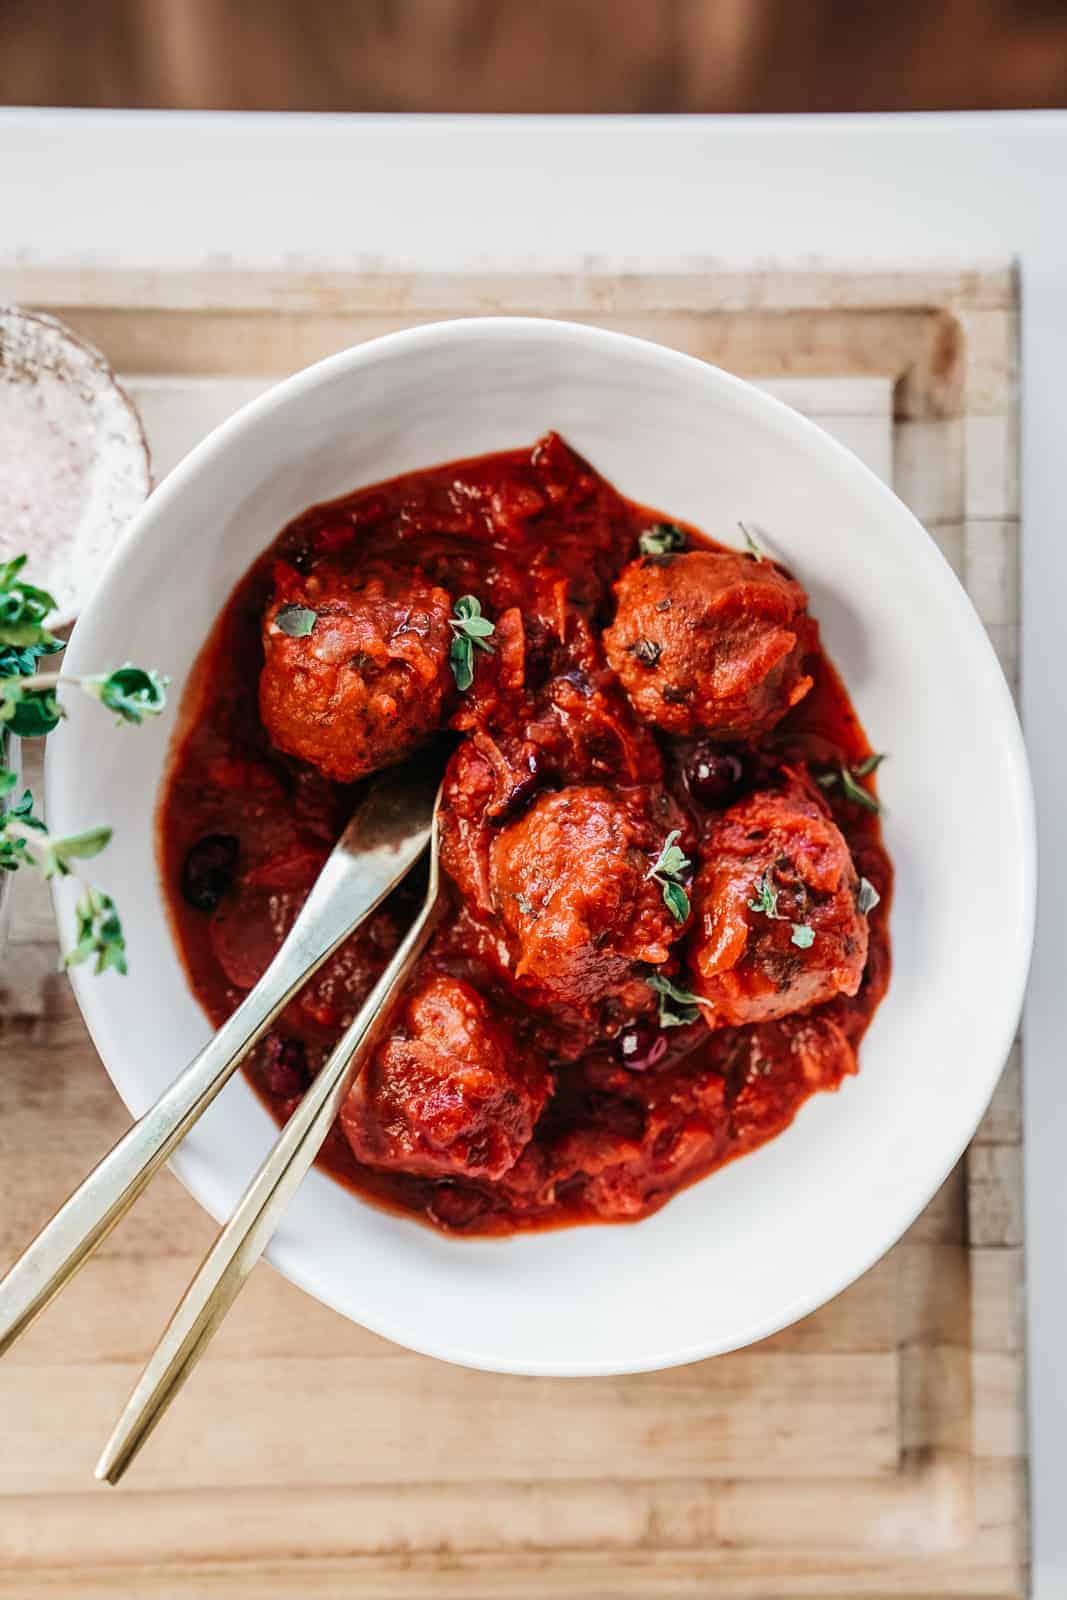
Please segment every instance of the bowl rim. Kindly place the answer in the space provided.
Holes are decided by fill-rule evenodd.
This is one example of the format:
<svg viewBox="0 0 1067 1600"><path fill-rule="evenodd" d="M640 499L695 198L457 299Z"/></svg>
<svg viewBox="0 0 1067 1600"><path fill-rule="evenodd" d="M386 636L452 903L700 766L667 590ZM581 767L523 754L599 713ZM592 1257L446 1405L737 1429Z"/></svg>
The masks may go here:
<svg viewBox="0 0 1067 1600"><path fill-rule="evenodd" d="M186 484L277 409L296 405L307 392L336 377L461 340L492 346L499 338L534 342L551 340L601 351L630 353L686 379L719 388L741 410L792 436L836 472L850 474L864 493L892 509L902 541L921 541L925 561L952 600L955 622L965 627L985 672L978 688L1000 733L1002 760L1014 797L1018 831L1018 934L1002 968L1003 1005L999 1028L991 1032L985 1072L974 1074L954 1139L943 1142L944 1155L910 1200L870 1240L868 1247L822 1270L813 1289L726 1339L719 1336L664 1348L655 1359L574 1361L497 1360L434 1338L431 1319L426 1337L413 1337L409 1327L392 1326L388 1315L355 1316L305 1262L271 1244L264 1257L300 1288L371 1331L417 1353L482 1370L519 1375L559 1377L610 1376L669 1368L749 1346L785 1328L828 1302L869 1270L900 1238L928 1204L969 1145L989 1103L1016 1034L1032 953L1036 908L1037 854L1034 794L1016 706L985 629L964 587L917 517L877 474L830 434L784 402L714 364L652 341L617 331L551 318L486 316L433 322L391 332L335 353L277 382L212 430L147 498L114 548L70 640L76 667L79 638L92 631L114 577L139 553L155 520L181 498ZM138 1117L148 1105L132 1072L109 1065L98 1024L107 998L82 968L70 973L82 1017L110 1078L131 1114ZM185 1175L180 1146L168 1164L190 1194L220 1223L227 1213L204 1197L199 1184ZM50 809L57 790L58 748L50 741L46 753L45 790ZM61 927L70 915L56 884L52 894Z"/></svg>

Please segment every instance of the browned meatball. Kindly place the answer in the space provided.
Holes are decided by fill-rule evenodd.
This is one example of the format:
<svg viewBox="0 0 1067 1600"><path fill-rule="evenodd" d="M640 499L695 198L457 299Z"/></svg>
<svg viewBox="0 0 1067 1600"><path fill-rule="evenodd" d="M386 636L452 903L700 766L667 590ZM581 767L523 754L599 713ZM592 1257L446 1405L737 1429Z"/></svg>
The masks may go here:
<svg viewBox="0 0 1067 1600"><path fill-rule="evenodd" d="M665 902L662 883L648 874L671 833L683 826L675 805L661 790L641 789L614 792L600 786L572 787L540 796L524 815L495 835L488 855L491 897L508 933L515 957L514 976L531 1004L563 1004L588 1017L609 998L625 1008L648 989L634 974L634 963L664 964L689 919L672 911Z"/></svg>
<svg viewBox="0 0 1067 1600"><path fill-rule="evenodd" d="M603 1218L633 1218L663 1202L681 1185L709 1168L725 1153L731 1133L724 1075L710 1068L699 1053L639 1080L607 1057L590 1056L570 1070L566 1086L560 1089L581 1112L553 1138L537 1138L505 1180L505 1191L517 1209L553 1206L557 1189L565 1186L569 1202Z"/></svg>
<svg viewBox="0 0 1067 1600"><path fill-rule="evenodd" d="M449 662L451 600L446 591L429 583L420 572L367 568L351 574L321 565L305 576L283 562L276 565L275 588L263 625L264 664L259 687L261 721L276 747L311 764L331 779L346 783L398 761L442 723L453 683Z"/></svg>
<svg viewBox="0 0 1067 1600"><path fill-rule="evenodd" d="M617 610L614 622L602 635L607 657L640 717L674 735L706 734L721 740L751 740L774 726L810 689L812 680L804 672L804 657L814 638L803 588L768 561L734 553L705 550L673 555L647 557L627 565L616 586Z"/></svg>
<svg viewBox="0 0 1067 1600"><path fill-rule="evenodd" d="M845 839L817 800L798 786L788 792L757 792L722 813L714 822L701 848L703 863L694 884L695 931L688 954L695 976L694 989L709 1003L702 1009L710 1026L759 1023L806 1009L840 994L854 995L859 987L868 951L868 925L858 906L859 881Z"/></svg>
<svg viewBox="0 0 1067 1600"><path fill-rule="evenodd" d="M498 1179L512 1167L529 1141L553 1082L539 1059L519 1049L509 1029L493 1019L484 998L467 982L440 976L430 979L405 1005L398 1030L379 1048L350 1093L341 1111L341 1125L356 1158L370 1167L393 1168L424 1175Z"/></svg>

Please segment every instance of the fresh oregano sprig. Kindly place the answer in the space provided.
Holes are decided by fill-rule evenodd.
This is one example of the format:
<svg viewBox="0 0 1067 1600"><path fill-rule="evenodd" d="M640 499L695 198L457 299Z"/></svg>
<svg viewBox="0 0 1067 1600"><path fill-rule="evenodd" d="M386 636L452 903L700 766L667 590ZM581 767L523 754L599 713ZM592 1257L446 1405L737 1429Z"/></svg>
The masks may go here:
<svg viewBox="0 0 1067 1600"><path fill-rule="evenodd" d="M684 922L689 915L690 907L689 897L681 879L691 863L676 842L680 835L680 830L671 830L658 856L646 874L646 880L656 880L660 885L664 902L677 921Z"/></svg>
<svg viewBox="0 0 1067 1600"><path fill-rule="evenodd" d="M494 647L488 640L495 632L495 624L483 615L480 601L474 595L466 595L457 600L454 614L449 620L454 635L450 650L450 662L457 687L462 692L470 688L474 678L474 651L475 647L492 654Z"/></svg>
<svg viewBox="0 0 1067 1600"><path fill-rule="evenodd" d="M659 1003L659 1027L664 1028L689 1025L698 1019L701 1006L707 1006L711 1003L695 994L678 986L670 979L659 973L646 974L645 980L649 987L657 994Z"/></svg>
<svg viewBox="0 0 1067 1600"><path fill-rule="evenodd" d="M61 684L78 688L116 713L118 721L139 725L149 716L159 714L165 707L168 681L164 676L127 664L108 673L77 676L58 673L40 673L0 678L0 723L7 724L9 731L21 737L41 737L52 731L65 714L56 694Z"/></svg>
<svg viewBox="0 0 1067 1600"><path fill-rule="evenodd" d="M778 911L778 897L779 891L773 879L773 869L769 869L758 877L754 886L754 896L748 900L747 905L752 911L762 914L770 920L790 920ZM808 924L802 921L792 922L791 943L801 949L809 949L814 942L815 932Z"/></svg>
<svg viewBox="0 0 1067 1600"><path fill-rule="evenodd" d="M313 631L319 614L312 608L295 603L281 606L274 617L274 626L285 635L295 638L308 637Z"/></svg>
<svg viewBox="0 0 1067 1600"><path fill-rule="evenodd" d="M840 785L845 798L864 809L876 814L882 812L881 802L857 781L874 773L886 757L885 753L878 752L870 755L860 762L851 766L841 764L818 775L816 780L820 787L827 789Z"/></svg>
<svg viewBox="0 0 1067 1600"><path fill-rule="evenodd" d="M872 883L864 877L860 877L857 894L857 909L861 915L867 916L881 903L881 896Z"/></svg>
<svg viewBox="0 0 1067 1600"><path fill-rule="evenodd" d="M639 536L638 545L642 554L650 556L661 556L676 553L686 548L687 536L684 530L675 524L668 522L660 522L647 529Z"/></svg>
<svg viewBox="0 0 1067 1600"><path fill-rule="evenodd" d="M745 523L739 521L738 526L745 541L747 554L759 563L764 563L767 559L764 552Z"/></svg>
<svg viewBox="0 0 1067 1600"><path fill-rule="evenodd" d="M76 906L77 928L76 944L63 958L64 968L69 968L95 958L94 973L99 975L111 969L124 976L128 973L126 945L120 920L111 896L90 886Z"/></svg>
<svg viewBox="0 0 1067 1600"><path fill-rule="evenodd" d="M37 738L52 732L65 713L58 696L61 685L77 688L112 711L120 722L137 725L165 709L167 678L128 663L107 673L80 675L39 672L40 658L60 652L65 646L44 625L56 602L51 594L24 580L25 555L17 556L0 566L0 733ZM48 879L76 874L77 863L97 856L111 839L111 828L100 825L69 836L52 836L36 811L32 794L27 788L16 801L17 773L0 765L0 871L11 872L28 865ZM126 948L120 919L111 897L89 885L77 906L77 942L63 963L68 967L95 958L95 972L127 970Z"/></svg>
<svg viewBox="0 0 1067 1600"><path fill-rule="evenodd" d="M43 625L45 617L56 607L56 601L49 592L28 583L20 575L26 564L27 558L23 553L0 565L0 646L24 650L32 650L45 646L43 653L63 647Z"/></svg>

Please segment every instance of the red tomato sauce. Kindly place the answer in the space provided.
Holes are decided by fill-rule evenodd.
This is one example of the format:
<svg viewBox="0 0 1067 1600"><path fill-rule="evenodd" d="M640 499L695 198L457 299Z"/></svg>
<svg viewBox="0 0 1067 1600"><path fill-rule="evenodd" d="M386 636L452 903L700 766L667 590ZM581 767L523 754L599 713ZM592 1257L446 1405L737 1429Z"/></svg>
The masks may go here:
<svg viewBox="0 0 1067 1600"><path fill-rule="evenodd" d="M726 548L687 527L685 550L642 555L639 541L668 519L626 500L554 434L535 446L411 473L306 511L287 526L230 595L187 685L158 817L159 854L173 930L194 992L215 1026L232 1012L272 958L368 780L352 774L440 726L424 757L450 767L443 853L453 903L412 978L396 1024L323 1150L321 1165L365 1197L453 1232L502 1234L533 1227L641 1218L682 1188L783 1131L807 1098L857 1070L856 1049L888 984L891 866L882 843L867 739L791 575L744 551L716 564L689 558ZM327 962L245 1064L250 1084L279 1121L286 1118L391 956L422 895L417 873ZM473 649L471 686L461 691L440 653L452 638L448 606L473 595L492 624L491 650ZM721 586L724 623L717 654L699 654L697 616L708 583ZM315 641L277 637L278 608L317 606ZM671 877L649 874L672 836L688 863ZM711 693L726 680L717 735L695 726ZM647 978L667 976L684 1001L654 991ZM335 633L341 667L321 662Z"/></svg>

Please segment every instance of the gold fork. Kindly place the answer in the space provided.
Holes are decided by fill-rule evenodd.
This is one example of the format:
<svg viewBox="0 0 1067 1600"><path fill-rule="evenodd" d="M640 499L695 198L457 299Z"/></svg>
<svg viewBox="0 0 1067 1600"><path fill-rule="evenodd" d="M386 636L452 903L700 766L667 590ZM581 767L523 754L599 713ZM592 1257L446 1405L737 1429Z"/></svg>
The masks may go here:
<svg viewBox="0 0 1067 1600"><path fill-rule="evenodd" d="M396 997L433 930L442 910L435 807L430 849L430 877L425 901L412 927L360 1011L305 1094L199 1268L133 1390L95 1469L96 1477L117 1484L209 1343L260 1257L317 1154Z"/></svg>
<svg viewBox="0 0 1067 1600"><path fill-rule="evenodd" d="M260 981L202 1051L91 1172L0 1281L0 1356L4 1353L100 1245L221 1090L245 1056L314 971L377 906L420 857L435 831L437 775L423 761L385 774L360 806L328 859L292 929ZM385 977L373 993L382 993Z"/></svg>

